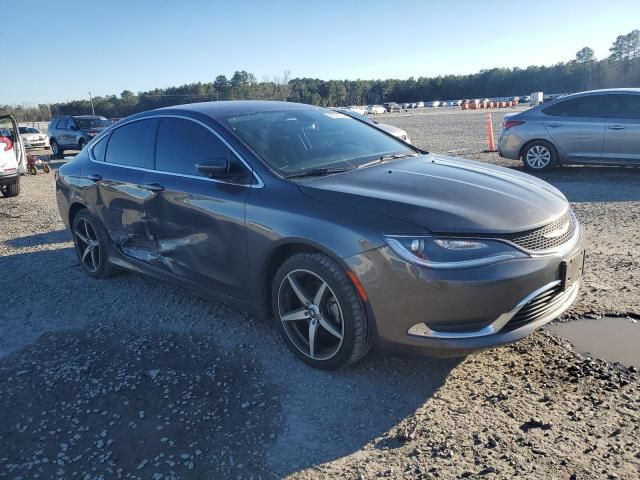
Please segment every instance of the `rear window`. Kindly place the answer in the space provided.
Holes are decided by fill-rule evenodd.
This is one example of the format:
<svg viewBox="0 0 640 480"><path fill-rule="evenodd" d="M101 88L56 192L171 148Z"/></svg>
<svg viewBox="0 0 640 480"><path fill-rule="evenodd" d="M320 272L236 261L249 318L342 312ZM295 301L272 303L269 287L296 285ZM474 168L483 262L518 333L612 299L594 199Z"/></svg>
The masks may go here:
<svg viewBox="0 0 640 480"><path fill-rule="evenodd" d="M111 133L106 150L105 160L110 163L140 168L153 169L153 158L157 125L157 119L145 119L130 123L116 129Z"/></svg>
<svg viewBox="0 0 640 480"><path fill-rule="evenodd" d="M98 161L105 161L106 151L109 138L109 134L101 139L93 146L92 151L94 158Z"/></svg>

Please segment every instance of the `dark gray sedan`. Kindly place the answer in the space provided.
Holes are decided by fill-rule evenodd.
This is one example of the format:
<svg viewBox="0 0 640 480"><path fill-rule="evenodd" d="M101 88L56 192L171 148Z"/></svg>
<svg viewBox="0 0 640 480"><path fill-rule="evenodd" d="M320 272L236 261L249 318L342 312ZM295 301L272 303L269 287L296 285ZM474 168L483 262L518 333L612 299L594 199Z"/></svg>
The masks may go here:
<svg viewBox="0 0 640 480"><path fill-rule="evenodd" d="M272 102L211 102L150 111L123 120L100 133L75 159L62 166L57 172L57 199L61 216L71 229L80 264L91 277L106 277L123 268L165 279L216 299L239 304L274 320L291 350L310 365L327 369L338 368L362 358L372 346L403 353L456 355L517 340L564 312L576 298L582 274L584 253L580 227L564 196L551 185L528 175L472 161L427 154L374 127L335 111L299 104Z"/></svg>
<svg viewBox="0 0 640 480"><path fill-rule="evenodd" d="M525 168L534 171L550 170L556 166L569 163L615 165L640 165L640 89L611 89L586 92L562 97L550 103L515 114L506 114L498 146L501 156L513 159L522 159Z"/></svg>

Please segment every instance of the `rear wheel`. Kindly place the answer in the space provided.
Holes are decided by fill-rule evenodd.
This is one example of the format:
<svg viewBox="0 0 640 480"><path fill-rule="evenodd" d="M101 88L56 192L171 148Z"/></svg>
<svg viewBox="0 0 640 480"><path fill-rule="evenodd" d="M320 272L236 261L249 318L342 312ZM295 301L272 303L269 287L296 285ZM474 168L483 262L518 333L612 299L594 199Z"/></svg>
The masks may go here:
<svg viewBox="0 0 640 480"><path fill-rule="evenodd" d="M3 195L6 197L15 197L19 195L20 191L20 185L19 181L16 181L15 183L4 186Z"/></svg>
<svg viewBox="0 0 640 480"><path fill-rule="evenodd" d="M50 169L49 165L45 164L43 167L44 174L45 173L50 173Z"/></svg>
<svg viewBox="0 0 640 480"><path fill-rule="evenodd" d="M37 175L37 169L34 165L28 167L28 170L31 175Z"/></svg>
<svg viewBox="0 0 640 480"><path fill-rule="evenodd" d="M537 140L527 145L523 151L522 160L525 168L531 171L547 171L556 167L557 163L557 154L555 148L548 142L541 140Z"/></svg>
<svg viewBox="0 0 640 480"><path fill-rule="evenodd" d="M50 144L53 156L62 158L64 155L64 151L59 145L56 140L52 139L51 138L50 143Z"/></svg>
<svg viewBox="0 0 640 480"><path fill-rule="evenodd" d="M85 272L92 277L101 278L105 278L111 276L117 272L117 267L108 262L108 238L106 233L100 223L86 209L81 211L75 216L72 229L73 235L73 240L78 258Z"/></svg>
<svg viewBox="0 0 640 480"><path fill-rule="evenodd" d="M272 301L275 320L282 335L289 348L304 361L314 367L329 370L336 369L357 361L367 353L371 346L371 335L364 306L355 289L343 270L335 261L320 253L305 253L292 256L283 263L276 274L272 290Z"/></svg>

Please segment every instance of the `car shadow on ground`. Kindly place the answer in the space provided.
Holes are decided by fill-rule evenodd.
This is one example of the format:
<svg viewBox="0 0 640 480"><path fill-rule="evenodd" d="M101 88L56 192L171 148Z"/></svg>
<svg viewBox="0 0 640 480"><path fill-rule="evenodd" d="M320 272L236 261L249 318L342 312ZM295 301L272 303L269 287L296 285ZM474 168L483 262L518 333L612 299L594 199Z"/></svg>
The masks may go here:
<svg viewBox="0 0 640 480"><path fill-rule="evenodd" d="M71 236L68 230L59 230L50 232L42 233L6 240L5 239L4 243L14 248L23 248L46 244L54 244L67 242L71 240Z"/></svg>
<svg viewBox="0 0 640 480"><path fill-rule="evenodd" d="M9 473L17 476L42 469L41 478L57 475L58 466L32 462L63 454L71 458L82 453L82 461L64 466L64 476L90 471L108 473L108 468L143 474L179 472L186 478L207 478L213 473L220 477L281 476L349 455L367 445L378 448L394 448L402 444L402 436L394 428L428 401L437 392L459 360L390 357L373 351L358 364L336 372L319 371L307 366L288 351L271 320L258 320L244 311L196 297L184 290L130 272L102 281L85 276L71 247L0 257L0 287L11 300L4 307L2 323L5 333L0 352L10 353L0 360L1 409L0 449L15 468ZM34 245L37 235L14 240L16 245ZM68 239L55 231L47 240Z"/></svg>

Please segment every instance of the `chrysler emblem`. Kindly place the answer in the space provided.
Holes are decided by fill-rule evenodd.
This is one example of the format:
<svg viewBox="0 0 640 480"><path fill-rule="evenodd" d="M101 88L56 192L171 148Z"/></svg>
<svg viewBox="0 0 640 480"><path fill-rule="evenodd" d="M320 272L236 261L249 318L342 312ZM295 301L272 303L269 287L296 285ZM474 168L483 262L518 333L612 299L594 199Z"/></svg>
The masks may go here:
<svg viewBox="0 0 640 480"><path fill-rule="evenodd" d="M568 221L567 221L559 228L553 231L543 235L544 238L551 239L559 237L563 235L568 231L570 226L570 222Z"/></svg>

